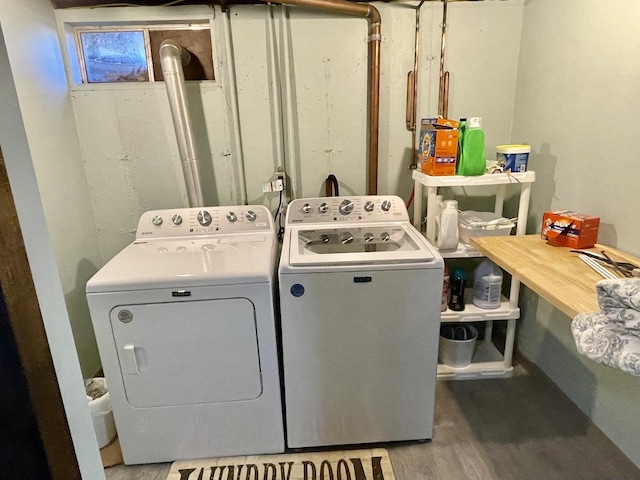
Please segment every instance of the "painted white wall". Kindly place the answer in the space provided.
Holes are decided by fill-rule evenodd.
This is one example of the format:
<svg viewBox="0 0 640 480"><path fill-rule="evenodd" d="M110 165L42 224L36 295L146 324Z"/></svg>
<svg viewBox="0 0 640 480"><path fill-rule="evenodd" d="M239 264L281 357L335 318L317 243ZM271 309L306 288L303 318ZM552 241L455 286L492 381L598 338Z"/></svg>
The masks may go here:
<svg viewBox="0 0 640 480"><path fill-rule="evenodd" d="M537 180L532 189L530 232L539 232L543 212L552 209L570 209L601 216L599 241L640 257L640 224L638 220L640 164L637 159L637 133L640 75L640 38L637 21L640 16L640 4L633 0L613 0L605 3L594 0L538 0L526 2L512 141L532 144L530 167L537 172ZM570 319L525 288L517 342L520 349L549 375L560 388L640 467L640 450L637 445L640 437L640 383L638 378L595 363L578 354L570 330Z"/></svg>
<svg viewBox="0 0 640 480"><path fill-rule="evenodd" d="M0 140L26 250L59 386L82 478L100 480L105 478L87 403L79 361L74 347L74 342L64 298L64 293L54 255L34 168L34 160L20 104L3 34L6 19L0 9L0 104L2 113L0 117Z"/></svg>
<svg viewBox="0 0 640 480"><path fill-rule="evenodd" d="M296 197L324 195L324 180L331 172L339 178L342 194L364 194L366 189L367 49L367 23L365 19L290 7L284 21L281 6L273 7L271 24L266 6L231 6L229 17L233 63L227 62L222 12L204 7L78 9L55 12L60 23L127 21L173 21L179 18L205 18L212 23L217 81L189 83L190 105L197 126L196 137L206 181L203 189L208 204L241 204L241 162L246 172L247 202L276 208L278 194L261 192L261 183L271 179L278 166L286 166ZM153 208L168 208L187 204L164 86L147 84L130 86L84 85L72 89L72 99L102 253L106 261L131 241L141 212ZM506 141L510 134L524 0L501 2L462 2L449 5L447 63L451 76L450 116L484 116L489 154L493 154L493 145ZM381 12L383 33L381 75L379 193L397 193L407 198L410 192L411 133L405 128L406 77L413 64L415 8L407 3L377 4ZM441 33L442 5L431 1L422 7L420 97L418 118L436 115ZM226 74L233 64L237 85L243 158L232 140L232 98ZM272 85L277 77L291 86L282 98L291 105L284 110L292 121L283 146L279 115L279 90Z"/></svg>
<svg viewBox="0 0 640 480"><path fill-rule="evenodd" d="M0 17L23 119L45 212L46 224L52 240L76 345L85 377L94 374L101 366L85 297L85 284L102 263L97 235L73 112L68 92L52 5L46 0L38 0L31 2L0 1Z"/></svg>

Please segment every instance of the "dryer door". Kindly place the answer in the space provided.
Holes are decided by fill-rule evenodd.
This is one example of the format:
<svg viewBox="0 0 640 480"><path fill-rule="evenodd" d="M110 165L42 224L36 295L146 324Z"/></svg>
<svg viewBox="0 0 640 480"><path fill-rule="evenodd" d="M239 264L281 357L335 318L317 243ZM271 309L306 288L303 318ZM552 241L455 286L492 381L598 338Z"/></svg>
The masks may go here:
<svg viewBox="0 0 640 480"><path fill-rule="evenodd" d="M110 313L111 324L118 355L127 400L133 407L150 407L220 402L255 399L261 395L262 387L254 306L252 302L245 298L226 299L117 306Z"/></svg>

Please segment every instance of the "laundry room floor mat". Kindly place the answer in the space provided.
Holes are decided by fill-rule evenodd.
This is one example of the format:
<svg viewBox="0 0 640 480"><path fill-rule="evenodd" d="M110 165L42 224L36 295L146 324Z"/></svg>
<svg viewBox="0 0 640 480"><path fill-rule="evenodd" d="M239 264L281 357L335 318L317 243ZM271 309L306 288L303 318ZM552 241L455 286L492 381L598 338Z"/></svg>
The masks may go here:
<svg viewBox="0 0 640 480"><path fill-rule="evenodd" d="M387 450L382 448L371 449L313 452L272 455L247 456L177 461L172 464L167 480L395 480Z"/></svg>

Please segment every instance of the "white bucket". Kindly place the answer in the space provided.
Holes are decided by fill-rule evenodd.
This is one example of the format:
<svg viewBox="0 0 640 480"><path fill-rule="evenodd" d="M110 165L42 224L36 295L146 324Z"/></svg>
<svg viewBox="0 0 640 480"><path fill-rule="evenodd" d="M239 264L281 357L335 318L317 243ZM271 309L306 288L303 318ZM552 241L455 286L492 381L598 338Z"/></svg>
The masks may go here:
<svg viewBox="0 0 640 480"><path fill-rule="evenodd" d="M477 329L473 326L468 324L446 324L441 326L439 342L439 352L438 356L439 362L448 366L456 368L464 368L471 364L475 349L478 333Z"/></svg>

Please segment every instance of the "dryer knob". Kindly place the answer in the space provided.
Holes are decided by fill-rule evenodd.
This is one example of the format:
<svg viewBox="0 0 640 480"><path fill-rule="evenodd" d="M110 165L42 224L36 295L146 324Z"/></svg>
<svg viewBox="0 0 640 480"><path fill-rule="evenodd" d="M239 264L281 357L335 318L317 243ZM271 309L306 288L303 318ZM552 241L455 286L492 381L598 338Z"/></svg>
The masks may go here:
<svg viewBox="0 0 640 480"><path fill-rule="evenodd" d="M390 239L390 234L388 232L384 232L381 234L381 238L382 242L388 242Z"/></svg>
<svg viewBox="0 0 640 480"><path fill-rule="evenodd" d="M172 216L172 223L177 226L181 225L183 220L181 216L182 215L177 214Z"/></svg>
<svg viewBox="0 0 640 480"><path fill-rule="evenodd" d="M381 206L382 210L386 212L390 210L392 205L391 201L387 200L386 200L384 201L383 201Z"/></svg>
<svg viewBox="0 0 640 480"><path fill-rule="evenodd" d="M313 207L309 204L307 203L303 205L302 209L301 209L304 214L308 214L312 212L313 211Z"/></svg>
<svg viewBox="0 0 640 480"><path fill-rule="evenodd" d="M205 226L209 226L212 222L212 218L209 212L205 210L202 210L197 213L197 220L200 225Z"/></svg>
<svg viewBox="0 0 640 480"><path fill-rule="evenodd" d="M152 219L152 223L153 225L158 226L162 225L163 221L162 217L158 215L155 215Z"/></svg>
<svg viewBox="0 0 640 480"><path fill-rule="evenodd" d="M346 215L350 214L353 210L354 209L354 205L352 201L347 199L346 199L339 205L339 210L342 215Z"/></svg>
<svg viewBox="0 0 640 480"><path fill-rule="evenodd" d="M373 241L374 239L374 235L371 233L365 233L364 235L364 239L365 243L369 243Z"/></svg>
<svg viewBox="0 0 640 480"><path fill-rule="evenodd" d="M328 212L329 210L329 206L328 204L323 202L319 207L318 209L319 213L323 214Z"/></svg>
<svg viewBox="0 0 640 480"><path fill-rule="evenodd" d="M252 222L256 220L257 216L257 215L254 211L250 210L246 212L245 216L248 221Z"/></svg>
<svg viewBox="0 0 640 480"><path fill-rule="evenodd" d="M369 200L370 201L366 201L364 208L365 211L368 212L372 212L374 208L374 202Z"/></svg>
<svg viewBox="0 0 640 480"><path fill-rule="evenodd" d="M231 223L233 223L237 221L237 215L233 212L228 212L226 215L227 220Z"/></svg>

